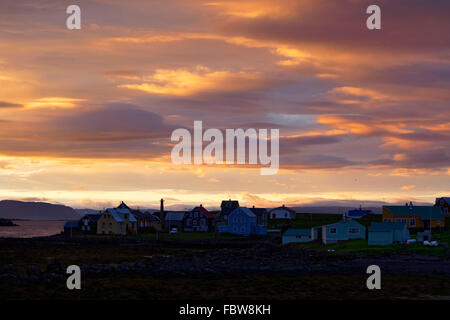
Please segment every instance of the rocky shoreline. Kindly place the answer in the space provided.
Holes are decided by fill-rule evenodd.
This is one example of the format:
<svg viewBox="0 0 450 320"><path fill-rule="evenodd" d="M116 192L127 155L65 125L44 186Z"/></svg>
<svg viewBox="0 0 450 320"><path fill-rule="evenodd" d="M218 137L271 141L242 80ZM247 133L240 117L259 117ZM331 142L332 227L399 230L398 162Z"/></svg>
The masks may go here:
<svg viewBox="0 0 450 320"><path fill-rule="evenodd" d="M450 256L438 257L407 254L359 255L337 255L333 253L302 249L265 242L236 240L198 241L185 241L128 239L124 242L117 239L107 239L98 238L94 241L87 239L70 240L59 237L35 239L0 239L0 246L9 245L18 248L25 246L80 246L84 245L107 246L115 245L126 246L144 246L150 248L154 246L210 246L209 250L193 254L165 255L144 256L134 261L125 262L114 264L80 264L82 276L86 278L135 277L173 278L180 277L211 277L220 278L262 275L337 274L341 275L352 274L365 274L368 266L374 264L379 265L384 274L420 274L424 275L435 274L450 276ZM67 265L64 261L48 257L45 268L35 265L28 265L25 271L20 272L18 268L13 265L0 265L0 284L25 285L35 283L48 283L64 281L69 276L65 273Z"/></svg>

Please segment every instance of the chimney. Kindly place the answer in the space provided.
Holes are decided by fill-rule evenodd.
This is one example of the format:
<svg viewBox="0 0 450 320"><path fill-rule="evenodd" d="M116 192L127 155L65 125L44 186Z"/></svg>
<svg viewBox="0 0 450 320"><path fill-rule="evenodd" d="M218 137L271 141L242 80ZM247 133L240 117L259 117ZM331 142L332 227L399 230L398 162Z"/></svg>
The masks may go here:
<svg viewBox="0 0 450 320"><path fill-rule="evenodd" d="M202 207L202 204L200 204L200 207Z"/></svg>
<svg viewBox="0 0 450 320"><path fill-rule="evenodd" d="M253 208L255 208L254 204L252 207Z"/></svg>
<svg viewBox="0 0 450 320"><path fill-rule="evenodd" d="M164 213L164 200L165 199L161 198L160 203L160 212L162 216Z"/></svg>

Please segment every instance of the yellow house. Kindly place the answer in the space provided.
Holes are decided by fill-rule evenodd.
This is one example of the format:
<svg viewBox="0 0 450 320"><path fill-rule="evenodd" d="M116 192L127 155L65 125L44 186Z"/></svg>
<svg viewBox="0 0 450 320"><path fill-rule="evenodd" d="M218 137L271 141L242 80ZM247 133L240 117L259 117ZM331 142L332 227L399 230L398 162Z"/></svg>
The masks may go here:
<svg viewBox="0 0 450 320"><path fill-rule="evenodd" d="M129 209L112 208L108 208L99 218L97 224L97 234L111 234L120 235L133 234L137 233L137 221L133 214L131 213Z"/></svg>
<svg viewBox="0 0 450 320"><path fill-rule="evenodd" d="M412 228L426 229L430 229L430 222L432 228L438 228L445 227L445 218L440 208L435 206L415 206L411 204L410 205L400 206L383 206L383 222L404 222L410 230Z"/></svg>

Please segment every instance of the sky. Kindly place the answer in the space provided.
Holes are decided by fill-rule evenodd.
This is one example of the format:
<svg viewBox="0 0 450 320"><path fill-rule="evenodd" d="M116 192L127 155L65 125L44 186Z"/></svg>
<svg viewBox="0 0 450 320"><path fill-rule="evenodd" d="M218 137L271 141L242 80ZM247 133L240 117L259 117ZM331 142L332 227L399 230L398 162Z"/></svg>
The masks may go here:
<svg viewBox="0 0 450 320"><path fill-rule="evenodd" d="M159 207L159 198L165 198L167 207L219 206L222 199L237 198L243 205L273 207L283 204L294 206L347 203L367 205L375 203L434 202L435 197L450 196L450 25L448 0L386 0L374 1L352 0L247 0L243 1L187 0L180 1L94 0L72 1L50 0L1 0L0 5L0 198L63 203L74 207L102 209L125 201L132 206ZM192 129L195 120L202 120L204 128L276 128L280 130L280 169L276 175L262 176L258 167L242 165L174 165L170 156L174 143L169 139L175 128ZM381 30L368 30L366 8L373 3L381 7ZM71 3L81 7L81 30L68 30L66 9Z"/></svg>

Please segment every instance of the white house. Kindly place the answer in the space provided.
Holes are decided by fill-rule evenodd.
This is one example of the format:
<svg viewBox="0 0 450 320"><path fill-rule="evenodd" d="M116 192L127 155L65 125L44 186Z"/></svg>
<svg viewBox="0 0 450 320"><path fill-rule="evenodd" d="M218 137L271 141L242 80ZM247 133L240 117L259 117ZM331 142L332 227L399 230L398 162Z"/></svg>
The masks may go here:
<svg viewBox="0 0 450 320"><path fill-rule="evenodd" d="M275 208L269 211L269 219L295 219L296 217L296 212L293 210L284 205L281 207Z"/></svg>

